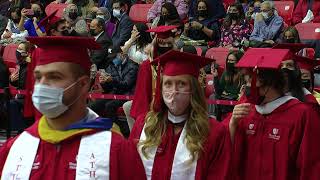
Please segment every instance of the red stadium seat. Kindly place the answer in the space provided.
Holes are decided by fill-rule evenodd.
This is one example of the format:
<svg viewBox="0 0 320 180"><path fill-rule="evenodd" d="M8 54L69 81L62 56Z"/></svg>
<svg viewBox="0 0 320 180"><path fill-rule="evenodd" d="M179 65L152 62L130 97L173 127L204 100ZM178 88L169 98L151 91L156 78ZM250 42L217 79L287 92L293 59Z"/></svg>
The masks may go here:
<svg viewBox="0 0 320 180"><path fill-rule="evenodd" d="M320 23L300 23L295 26L297 29L299 33L300 39L305 40L313 40L320 39Z"/></svg>
<svg viewBox="0 0 320 180"><path fill-rule="evenodd" d="M213 85L214 81L213 76L214 75L208 74L206 76L206 81L205 94L207 98L212 94L214 93L214 83Z"/></svg>
<svg viewBox="0 0 320 180"><path fill-rule="evenodd" d="M147 19L147 15L149 10L152 6L152 4L135 4L133 5L132 5L130 9L129 16L133 22L138 23L138 22L142 23L146 23L148 22Z"/></svg>
<svg viewBox="0 0 320 180"><path fill-rule="evenodd" d="M215 59L217 64L221 67L219 68L224 68L225 66L227 56L229 53L229 49L227 48L219 47L217 48L211 48L207 50L205 57L213 59Z"/></svg>
<svg viewBox="0 0 320 180"><path fill-rule="evenodd" d="M294 1L273 1L274 3L274 5L278 13L284 20L286 24L291 25L292 15L293 17L294 5Z"/></svg>
<svg viewBox="0 0 320 180"><path fill-rule="evenodd" d="M53 13L54 11L58 9L58 13L57 11L56 16L60 18L64 16L63 15L64 10L67 6L67 4L58 4L52 3L48 5L45 9L46 14L49 15Z"/></svg>
<svg viewBox="0 0 320 180"><path fill-rule="evenodd" d="M3 59L5 63L10 68L14 68L16 65L16 50L18 46L19 45L14 44L10 44L5 47L3 55Z"/></svg>

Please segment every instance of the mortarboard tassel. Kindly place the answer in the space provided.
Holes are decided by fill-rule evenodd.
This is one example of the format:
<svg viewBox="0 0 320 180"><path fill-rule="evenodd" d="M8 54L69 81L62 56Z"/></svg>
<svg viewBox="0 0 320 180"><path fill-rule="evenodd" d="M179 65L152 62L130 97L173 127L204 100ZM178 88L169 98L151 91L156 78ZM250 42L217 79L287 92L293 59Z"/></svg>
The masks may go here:
<svg viewBox="0 0 320 180"><path fill-rule="evenodd" d="M153 109L156 112L160 112L161 110L161 87L160 89L161 83L161 76L160 78L161 73L161 69L162 69L160 64L160 60L158 63L158 67L156 83L156 88L154 100Z"/></svg>

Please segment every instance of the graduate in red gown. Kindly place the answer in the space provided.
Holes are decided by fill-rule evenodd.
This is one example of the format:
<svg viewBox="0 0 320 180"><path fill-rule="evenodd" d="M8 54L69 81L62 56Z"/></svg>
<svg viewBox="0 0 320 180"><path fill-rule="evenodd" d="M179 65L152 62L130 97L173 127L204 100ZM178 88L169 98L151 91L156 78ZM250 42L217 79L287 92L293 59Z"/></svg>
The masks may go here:
<svg viewBox="0 0 320 180"><path fill-rule="evenodd" d="M320 62L309 58L300 56L297 56L294 58L298 64L299 67L301 72L301 78L304 89L305 96L305 103L308 103L315 107L319 112L319 105L316 99L313 94L314 90L314 73L313 71L315 67L320 65Z"/></svg>
<svg viewBox="0 0 320 180"><path fill-rule="evenodd" d="M178 26L160 26L149 30L148 32L153 32L157 35L154 39L150 48L151 54L149 59L145 61L140 65L135 91L134 97L131 108L130 115L132 118L136 119L139 115L147 113L150 109L150 104L152 100L153 96L153 80L152 75L153 77L151 62L158 56L163 54L168 51L177 48L173 42L175 35L172 31L174 31Z"/></svg>
<svg viewBox="0 0 320 180"><path fill-rule="evenodd" d="M112 123L110 119L101 118L91 110L86 107L86 103L90 81L90 69L91 63L88 54L87 48L99 48L93 38L71 37L35 37L27 39L32 43L36 45L37 62L34 70L35 84L32 96L33 105L44 115L33 125L18 136L7 141L0 150L0 176L2 180L15 179L45 180L50 179L63 179L67 180L82 179L121 179L120 168L120 162L123 162L120 155L126 144L121 136L111 131Z"/></svg>
<svg viewBox="0 0 320 180"><path fill-rule="evenodd" d="M271 180L303 179L314 180L319 179L320 175L320 145L319 141L320 133L320 122L318 114L306 105L290 95L285 95L284 89L285 81L283 74L279 69L282 61L290 55L289 50L283 49L268 49L268 50L252 48L248 50L238 63L236 67L249 68L253 69L254 74L252 78L250 96L248 96L248 103L244 103L236 105L229 122L229 128L230 134L233 144L233 179L245 180L258 180L256 179ZM250 105L255 103L255 106Z"/></svg>
<svg viewBox="0 0 320 180"><path fill-rule="evenodd" d="M214 119L208 119L207 106L203 90L201 88L197 79L199 75L199 69L210 62L211 60L192 54L172 50L161 56L153 62L159 67L162 74L160 82L160 74L158 74L156 93L152 108L147 114L139 116L130 135L130 141L135 142L137 146L137 150L142 160L145 172L142 176L143 179L162 180L166 179L187 180L213 179L218 180L228 179L229 172L230 148L230 138L225 127Z"/></svg>

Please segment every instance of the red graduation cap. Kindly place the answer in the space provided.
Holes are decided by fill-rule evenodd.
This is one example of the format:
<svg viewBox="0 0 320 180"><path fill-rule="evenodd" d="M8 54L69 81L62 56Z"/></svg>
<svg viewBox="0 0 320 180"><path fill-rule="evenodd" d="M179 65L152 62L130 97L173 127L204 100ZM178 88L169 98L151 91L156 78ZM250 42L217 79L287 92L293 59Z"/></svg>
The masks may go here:
<svg viewBox="0 0 320 180"><path fill-rule="evenodd" d="M300 69L304 69L309 71L313 71L313 70L315 67L320 65L320 61L315 60L307 57L296 55L293 58L298 64L300 68Z"/></svg>
<svg viewBox="0 0 320 180"><path fill-rule="evenodd" d="M172 76L185 75L191 75L195 77L196 78L198 78L200 71L201 68L210 63L214 60L212 59L211 59L199 56L194 54L183 52L172 50L171 50L166 53L160 56L154 60L151 64L154 65L158 65L158 69L156 86L156 90L154 100L154 111L155 111L159 112L161 107L161 99L160 76L162 72L162 75Z"/></svg>
<svg viewBox="0 0 320 180"><path fill-rule="evenodd" d="M56 23L60 20L62 19L56 16L56 15L58 11L59 10L55 10L54 12L49 15L39 22L39 26L41 26L45 27L46 32L48 32L50 30L50 26L54 25Z"/></svg>
<svg viewBox="0 0 320 180"><path fill-rule="evenodd" d="M288 49L281 49L261 48L251 48L247 50L243 56L239 61L236 66L242 68L249 68L268 69L278 69L282 61L290 58L291 56Z"/></svg>
<svg viewBox="0 0 320 180"><path fill-rule="evenodd" d="M282 49L260 48L249 48L245 53L237 64L236 67L245 68L252 68L253 70L251 85L251 96L247 98L247 102L254 104L258 101L258 90L256 86L256 83L257 73L256 69L266 69L275 70L279 69L280 66L282 61L287 59L291 59L291 54L289 50L287 49Z"/></svg>
<svg viewBox="0 0 320 180"><path fill-rule="evenodd" d="M309 46L309 45L301 43L281 43L276 45L272 48L275 49L289 49L292 53L296 53L305 48L308 48Z"/></svg>
<svg viewBox="0 0 320 180"><path fill-rule="evenodd" d="M169 26L159 26L152 29L147 30L147 32L152 32L156 33L158 38L164 39L169 38L172 34L174 29L175 29L179 26L171 25Z"/></svg>
<svg viewBox="0 0 320 180"><path fill-rule="evenodd" d="M55 62L67 62L77 64L81 66L85 71L90 71L91 63L88 53L88 49L98 49L102 47L95 42L94 38L82 37L78 37L56 36L49 36L45 37L28 37L26 39L37 46L35 55L37 55L36 60L36 65L42 65L49 64Z"/></svg>

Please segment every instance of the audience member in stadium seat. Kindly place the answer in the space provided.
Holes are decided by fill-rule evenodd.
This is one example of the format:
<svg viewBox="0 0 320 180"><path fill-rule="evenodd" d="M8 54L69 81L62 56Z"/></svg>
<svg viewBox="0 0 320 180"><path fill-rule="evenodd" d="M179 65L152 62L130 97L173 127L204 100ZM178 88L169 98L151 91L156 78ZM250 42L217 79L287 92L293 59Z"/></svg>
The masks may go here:
<svg viewBox="0 0 320 180"><path fill-rule="evenodd" d="M217 72L214 75L214 84L216 96L216 99L229 100L238 100L239 96L240 89L242 86L244 82L243 76L241 72L238 68L235 67L235 64L240 60L243 55L243 51L234 51L230 53L229 53L226 60L226 69L223 73L219 81ZM224 119L224 115L233 111L233 107L231 106L218 105L216 108L216 119L220 121Z"/></svg>
<svg viewBox="0 0 320 180"><path fill-rule="evenodd" d="M101 74L99 80L102 87L105 93L110 94L133 94L134 92L137 76L139 66L134 62L129 59L125 54L123 54L120 48L116 49L111 49L114 51L108 56L113 59L112 63L104 70L106 72L100 71ZM116 116L117 109L122 106L125 101L121 100L112 100L98 99L100 100L93 101L90 105L93 111L104 117L115 118Z"/></svg>
<svg viewBox="0 0 320 180"><path fill-rule="evenodd" d="M241 4L234 4L229 6L227 15L223 22L221 31L221 35L220 46L226 47L230 48L233 47L237 48L240 47L242 41L247 40L248 40L251 33L251 29L250 25L245 19L245 15Z"/></svg>
<svg viewBox="0 0 320 180"><path fill-rule="evenodd" d="M254 0L256 1L251 1L248 5L245 15L246 15L246 19L249 21L254 20L257 13L260 13L261 0Z"/></svg>
<svg viewBox="0 0 320 180"><path fill-rule="evenodd" d="M29 16L27 10L26 9L22 9L21 14L21 19L19 23L19 30L22 31L27 30L29 36L44 36L46 35L45 30L45 28L41 26L39 27L38 25L42 18L43 19L45 15L44 10L39 4L33 4L32 3L31 8L33 12L33 15ZM29 17L29 20L28 18Z"/></svg>
<svg viewBox="0 0 320 180"><path fill-rule="evenodd" d="M112 48L112 41L110 37L106 34L105 29L105 24L104 20L100 18L95 18L97 19L93 19L90 25L90 33L92 37L94 37L96 42L102 46L102 49L96 50L92 50L91 53L91 58L92 62L96 65L98 69L105 69L111 62L108 61L108 57L107 56L109 47L110 48Z"/></svg>
<svg viewBox="0 0 320 180"><path fill-rule="evenodd" d="M304 23L312 22L319 23L320 21L320 13L319 15L320 9L320 1L314 0L299 0L299 1L293 13L293 18L292 20L293 24Z"/></svg>
<svg viewBox="0 0 320 180"><path fill-rule="evenodd" d="M94 6L94 0L67 0L66 3L67 4L75 4L77 7L79 11L78 10L78 15L84 18L85 17L92 12L90 11Z"/></svg>
<svg viewBox="0 0 320 180"><path fill-rule="evenodd" d="M49 27L47 34L49 36L75 36L77 35L75 31L71 31L67 24L67 21L65 19L61 19L51 25Z"/></svg>
<svg viewBox="0 0 320 180"><path fill-rule="evenodd" d="M128 55L129 59L137 63L137 64L141 64L142 62L143 61L148 59L148 57L145 51L146 46L151 43L152 40L149 32L145 32L149 29L148 28L145 24L141 23L138 23L134 25L131 33L131 37L125 44L121 49L122 49L123 53Z"/></svg>
<svg viewBox="0 0 320 180"><path fill-rule="evenodd" d="M88 36L89 33L88 30L86 22L83 18L79 16L79 14L77 6L74 4L70 4L65 8L63 17L66 19L68 26L71 30L71 31L75 31L78 34L82 36Z"/></svg>
<svg viewBox="0 0 320 180"><path fill-rule="evenodd" d="M209 16L215 19L220 19L224 18L226 14L224 6L222 0L210 0L207 2L208 4L209 9L208 7ZM197 16L197 12L198 0L189 0L189 10L188 15L189 17L193 17Z"/></svg>
<svg viewBox="0 0 320 180"><path fill-rule="evenodd" d="M179 16L178 12L175 6L171 3L168 2L163 4L161 10L161 14L154 19L152 23L152 28L163 25L170 25L175 24L181 22L181 20Z"/></svg>
<svg viewBox="0 0 320 180"><path fill-rule="evenodd" d="M1 39L10 39L14 40L18 39L25 40L25 36L26 38L28 36L28 32L26 30L22 31L20 31L19 26L18 28L21 18L21 10L18 8L11 8L9 13L8 22L6 26L5 30L1 36Z"/></svg>
<svg viewBox="0 0 320 180"><path fill-rule="evenodd" d="M98 8L98 9L96 13L96 18L100 18L104 19L105 23L105 30L108 36L111 37L113 32L115 28L115 24L110 21L111 20L111 16L110 12L107 8L103 7L102 7Z"/></svg>
<svg viewBox="0 0 320 180"><path fill-rule="evenodd" d="M274 5L272 1L264 1L261 5L261 13L256 14L253 31L250 37L250 46L257 47L269 47L273 45L279 37L283 26L283 18L275 14L275 10Z"/></svg>
<svg viewBox="0 0 320 180"><path fill-rule="evenodd" d="M186 18L187 16L188 10L188 6L184 0L174 0L170 1L162 0L156 0L153 5L149 10L147 17L147 18L149 22L153 22L154 19L162 14L162 7L164 3L172 3L176 8L179 15L182 20Z"/></svg>
<svg viewBox="0 0 320 180"><path fill-rule="evenodd" d="M29 51L30 53L31 46L29 43L25 42L21 43L20 43L17 49L16 54L17 62L17 66L15 70L10 76L10 84L21 90L25 89L28 66L30 62ZM14 130L18 130L20 131L24 129L26 125L23 119L23 115L22 112L24 104L24 95L16 95L14 99L10 100L10 115L12 122L13 127Z"/></svg>
<svg viewBox="0 0 320 180"><path fill-rule="evenodd" d="M281 43L301 43L298 30L293 26L288 26L284 31L282 36ZM308 49L310 48L305 48L301 50L297 53L297 54L301 56L305 56L307 57L314 58L314 53L311 54Z"/></svg>
<svg viewBox="0 0 320 180"><path fill-rule="evenodd" d="M5 32L7 21L8 23L8 18L0 14L0 22L2 22L0 25L0 34L3 34Z"/></svg>
<svg viewBox="0 0 320 180"><path fill-rule="evenodd" d="M113 16L115 17L116 21L116 26L112 36L113 47L118 48L121 46L123 46L126 41L129 40L133 26L133 23L126 12L125 5L126 5L124 1L125 0L114 0L112 5L113 11Z"/></svg>
<svg viewBox="0 0 320 180"><path fill-rule="evenodd" d="M110 0L98 0L98 3L99 7L102 7L106 8L110 11L112 11L112 1Z"/></svg>
<svg viewBox="0 0 320 180"><path fill-rule="evenodd" d="M210 16L209 11L210 10L208 4L206 0L199 0L195 12L196 10L196 17L194 18L189 19L189 21L185 24L184 29L184 35L192 39L193 40L205 40L206 42L211 41L212 41L217 45L218 45L220 38L220 24L218 20Z"/></svg>

